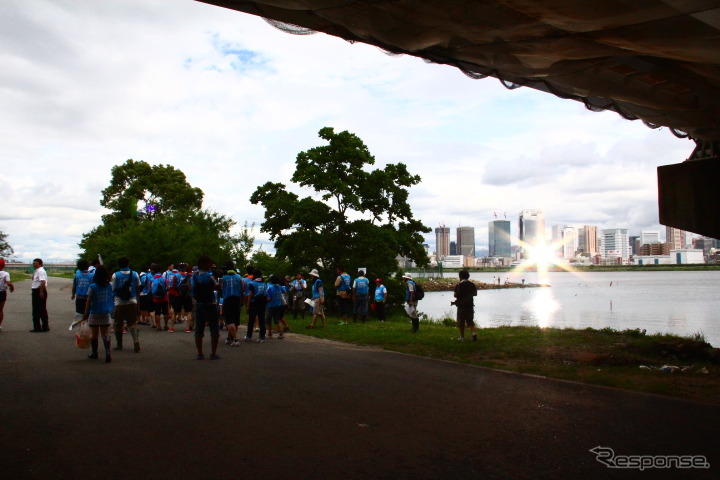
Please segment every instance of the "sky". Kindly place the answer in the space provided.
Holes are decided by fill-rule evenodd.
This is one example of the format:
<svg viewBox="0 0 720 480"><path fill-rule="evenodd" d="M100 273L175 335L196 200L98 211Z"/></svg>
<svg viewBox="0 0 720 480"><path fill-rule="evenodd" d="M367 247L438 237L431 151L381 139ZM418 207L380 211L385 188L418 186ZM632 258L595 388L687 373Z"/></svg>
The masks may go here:
<svg viewBox="0 0 720 480"><path fill-rule="evenodd" d="M322 34L296 36L279 31L258 17L189 0L3 0L0 5L0 232L7 234L17 260L75 261L80 253L78 241L102 221L101 191L109 185L112 167L131 159L172 166L184 172L190 184L205 191L203 207L233 218L240 225L253 223L256 246L272 253L272 242L259 229L265 210L248 202L255 188L269 181L290 184L297 153L323 144L317 132L325 126L359 135L376 159L375 167L402 162L423 181L410 189L409 201L415 217L433 230L442 224L450 228L453 242L457 226L474 226L477 248L487 246L487 226L495 214L512 222L512 235L517 235L517 215L524 209L543 209L548 230L555 224L629 229L630 236L645 230L663 230L658 221L656 166L680 163L692 153L694 142L677 138L667 129L651 130L638 121L628 121L613 112L591 113L582 104L526 88L508 90L495 79L472 80L453 67L430 64L412 56L388 56L379 49ZM436 244L433 232L425 236L432 252ZM292 190L307 196L311 193L291 185Z"/></svg>

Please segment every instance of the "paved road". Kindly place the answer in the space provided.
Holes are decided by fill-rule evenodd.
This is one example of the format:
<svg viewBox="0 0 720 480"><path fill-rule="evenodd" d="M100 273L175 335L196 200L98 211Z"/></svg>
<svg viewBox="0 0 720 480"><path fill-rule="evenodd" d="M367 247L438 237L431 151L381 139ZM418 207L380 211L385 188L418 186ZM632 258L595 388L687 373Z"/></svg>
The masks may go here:
<svg viewBox="0 0 720 480"><path fill-rule="evenodd" d="M142 352L125 351L114 354L111 365L86 359L86 351L77 349L67 329L72 315L69 281L50 278L50 333L27 333L31 326L29 282L20 282L6 305L6 318L0 338L0 470L4 479L104 479L226 479L249 478L300 479L445 479L718 478L720 407L488 370L293 335L261 344L243 344L239 349L221 345L221 361L196 361L191 334L156 332L144 327L141 334ZM710 469L655 469L649 470L611 469L600 463L590 449L599 446L612 448L616 455L703 455L710 462Z"/></svg>

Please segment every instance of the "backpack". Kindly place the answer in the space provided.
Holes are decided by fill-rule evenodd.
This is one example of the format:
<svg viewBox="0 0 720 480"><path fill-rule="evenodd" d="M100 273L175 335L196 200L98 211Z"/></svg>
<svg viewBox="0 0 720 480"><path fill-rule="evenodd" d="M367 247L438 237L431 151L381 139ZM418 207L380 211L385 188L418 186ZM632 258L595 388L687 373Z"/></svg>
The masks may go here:
<svg viewBox="0 0 720 480"><path fill-rule="evenodd" d="M161 277L158 282L153 291L153 296L156 298L160 299L164 299L167 295L167 289L165 283L166 279L163 277Z"/></svg>
<svg viewBox="0 0 720 480"><path fill-rule="evenodd" d="M418 301L423 299L425 295L425 293L421 286L419 284L415 283L415 300Z"/></svg>
<svg viewBox="0 0 720 480"><path fill-rule="evenodd" d="M189 294L190 290L190 286L188 281L189 277L189 275L184 275L177 287L179 291L182 296L186 296Z"/></svg>
<svg viewBox="0 0 720 480"><path fill-rule="evenodd" d="M214 290L214 286L210 282L211 274L197 276L194 283L194 296L197 303L210 304L215 303ZM207 278L207 281L203 281L200 279L204 277Z"/></svg>
<svg viewBox="0 0 720 480"><path fill-rule="evenodd" d="M129 277L119 288L118 287L116 294L120 299L125 301L130 300L131 296L131 285L133 276L131 271Z"/></svg>

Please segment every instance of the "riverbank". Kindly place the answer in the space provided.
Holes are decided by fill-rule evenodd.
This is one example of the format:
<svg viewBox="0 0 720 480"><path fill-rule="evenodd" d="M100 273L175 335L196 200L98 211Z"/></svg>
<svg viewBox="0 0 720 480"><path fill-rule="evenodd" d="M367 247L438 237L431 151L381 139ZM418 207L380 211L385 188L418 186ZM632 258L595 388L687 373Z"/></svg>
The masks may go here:
<svg viewBox="0 0 720 480"><path fill-rule="evenodd" d="M420 284L424 291L431 292L453 291L455 286L460 281L456 278L426 278L428 279L419 278L414 281ZM489 283L471 280L476 286L480 290L508 289L519 288L526 288L549 287L549 285L523 282L512 282L506 281L499 283Z"/></svg>
<svg viewBox="0 0 720 480"><path fill-rule="evenodd" d="M514 372L675 397L716 405L720 405L720 349L714 348L700 337L693 338L668 335L646 335L639 330L585 329L581 330L510 326L478 329L478 341L472 342L468 332L466 341L458 342L458 329L450 318L440 322L422 321L420 334L411 334L408 319L397 317L388 322L342 323L338 318L329 318L325 328L292 330L298 333L360 345L367 345L398 352Z"/></svg>

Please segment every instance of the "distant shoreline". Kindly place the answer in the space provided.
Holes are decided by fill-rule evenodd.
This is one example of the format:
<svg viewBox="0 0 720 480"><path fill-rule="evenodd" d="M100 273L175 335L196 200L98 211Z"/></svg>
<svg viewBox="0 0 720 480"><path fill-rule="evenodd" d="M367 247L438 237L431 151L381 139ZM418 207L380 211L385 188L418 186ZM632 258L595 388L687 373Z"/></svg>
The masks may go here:
<svg viewBox="0 0 720 480"><path fill-rule="evenodd" d="M687 264L673 265L668 264L664 265L589 265L561 267L548 267L547 272L593 272L662 271L711 271L720 270L720 264ZM514 267L468 267L464 269L470 272L482 272L486 273L509 272L517 271L520 272L536 272L539 270L534 267L524 267L520 268L516 266ZM442 270L436 268L427 270L415 269L410 269L409 272L426 276L437 275L441 273L456 272L463 270L462 268L442 268Z"/></svg>

